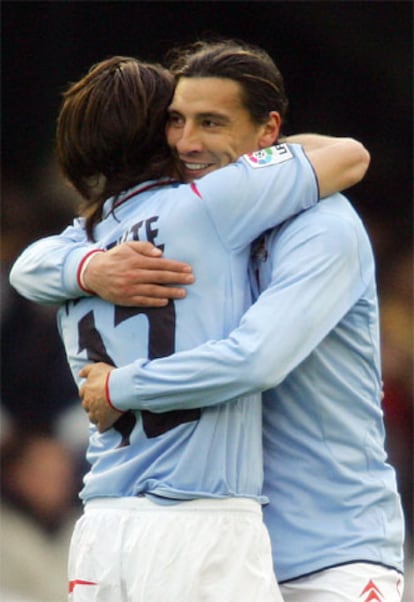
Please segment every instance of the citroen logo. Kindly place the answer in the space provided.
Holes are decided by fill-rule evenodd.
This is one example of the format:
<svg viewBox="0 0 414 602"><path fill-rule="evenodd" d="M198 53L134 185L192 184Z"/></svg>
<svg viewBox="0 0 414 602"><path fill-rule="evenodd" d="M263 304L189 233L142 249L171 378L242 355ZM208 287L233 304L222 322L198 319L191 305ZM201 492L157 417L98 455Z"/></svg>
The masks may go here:
<svg viewBox="0 0 414 602"><path fill-rule="evenodd" d="M382 593L372 580L370 580L362 591L359 597L363 598L362 602L383 602L384 599Z"/></svg>

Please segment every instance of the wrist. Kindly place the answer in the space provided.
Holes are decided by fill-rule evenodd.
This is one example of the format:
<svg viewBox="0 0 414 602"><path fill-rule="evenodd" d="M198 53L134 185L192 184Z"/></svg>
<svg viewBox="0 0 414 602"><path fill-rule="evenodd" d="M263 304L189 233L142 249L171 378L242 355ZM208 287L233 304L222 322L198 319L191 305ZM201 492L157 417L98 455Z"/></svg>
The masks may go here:
<svg viewBox="0 0 414 602"><path fill-rule="evenodd" d="M91 261L96 254L97 253L101 253L105 252L104 249L94 249L84 256L79 265L77 275L77 279L79 287L85 292L89 294L94 294L94 291L87 287L85 283L85 273L88 266Z"/></svg>
<svg viewBox="0 0 414 602"><path fill-rule="evenodd" d="M109 379L111 372L112 371L109 371L106 376L105 383L105 398L107 403L110 407L113 410L121 414L125 413L124 412L115 407L112 402L110 397L109 384Z"/></svg>

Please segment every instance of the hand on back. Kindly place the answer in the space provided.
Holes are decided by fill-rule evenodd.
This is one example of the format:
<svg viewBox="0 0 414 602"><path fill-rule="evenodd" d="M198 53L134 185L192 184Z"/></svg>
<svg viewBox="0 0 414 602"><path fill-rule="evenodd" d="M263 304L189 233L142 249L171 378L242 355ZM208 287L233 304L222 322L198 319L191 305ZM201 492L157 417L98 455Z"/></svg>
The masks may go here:
<svg viewBox="0 0 414 602"><path fill-rule="evenodd" d="M83 282L87 288L106 301L123 306L137 306L156 307L165 306L169 299L179 299L184 297L186 292L182 285L192 284L194 280L191 268L188 264L162 257L162 252L149 242L143 241L121 243L105 253L96 253L88 264L83 276Z"/></svg>

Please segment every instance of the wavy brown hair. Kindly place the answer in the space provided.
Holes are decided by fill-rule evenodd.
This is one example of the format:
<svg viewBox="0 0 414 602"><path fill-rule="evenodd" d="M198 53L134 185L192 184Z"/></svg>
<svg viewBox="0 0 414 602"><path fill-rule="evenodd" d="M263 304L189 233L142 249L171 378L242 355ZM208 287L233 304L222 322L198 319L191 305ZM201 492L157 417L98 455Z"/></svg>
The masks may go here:
<svg viewBox="0 0 414 602"><path fill-rule="evenodd" d="M168 107L174 91L174 79L168 70L157 64L144 63L133 57L115 56L94 65L86 75L76 83L71 84L63 94L63 99L57 120L56 139L56 149L58 162L64 176L84 198L81 210L86 219L86 227L89 238L93 238L93 228L101 218L104 201L110 197L115 197L135 184L173 174L172 156L165 139L165 127Z"/></svg>

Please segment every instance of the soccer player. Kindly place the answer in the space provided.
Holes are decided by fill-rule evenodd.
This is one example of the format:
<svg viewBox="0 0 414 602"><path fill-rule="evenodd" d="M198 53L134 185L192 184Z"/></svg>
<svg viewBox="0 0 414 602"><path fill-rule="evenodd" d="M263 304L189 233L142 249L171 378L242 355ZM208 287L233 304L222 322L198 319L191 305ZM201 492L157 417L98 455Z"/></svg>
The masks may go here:
<svg viewBox="0 0 414 602"><path fill-rule="evenodd" d="M285 602L366 602L374 600L401 601L403 586L403 516L393 468L387 463L381 402L381 382L378 303L373 252L363 224L342 195L335 195L263 236L257 243L253 254L251 282L260 296L226 340L212 340L204 346L151 362L141 361L111 374L107 394L116 408L158 411L209 407L232 397L268 389L264 394L264 492L271 502L264 509L265 521L271 536L275 570ZM173 118L166 134L185 164L208 164L208 153L215 153L219 143L200 128L190 129L198 114L219 115L226 107L214 93L213 79L220 75L220 62L229 48L206 45L186 56L171 108ZM95 397L93 417L107 427L115 417L102 392L101 377L102 365L90 368L90 377L83 389L84 400ZM203 77L207 99L200 112L198 91ZM92 278L103 288L104 279L97 266Z"/></svg>
<svg viewBox="0 0 414 602"><path fill-rule="evenodd" d="M76 244L57 261L62 261L64 286L73 286L79 292L58 311L58 323L74 378L80 383L79 374L90 361L105 362L113 367L129 365L136 357L155 358L193 347L213 337L225 337L236 325L250 302L247 266L250 244L262 231L317 203L319 186L322 197L361 178L367 166L367 155L359 144L347 140L336 148L308 153L319 177L319 183L301 146L285 144L265 152L265 163L261 166L263 154L253 154L198 181L196 185L180 185L160 176L172 174L170 156L162 139L164 113L172 93L172 81L164 70L129 59L116 57L99 65L66 92L57 127L58 155L64 173L86 199L85 218L61 236L44 240L49 251L70 240ZM69 561L70 591L73 599L104 599L162 600L167 591L169 600L266 601L281 600L272 570L270 550L261 517L262 487L261 408L257 394L204 410L174 411L160 415L149 412L119 413L113 428L101 433L92 424L87 457L91 465L81 495L86 511L74 530ZM153 310L115 306L92 295L79 296L85 264L94 254L125 241L144 238L196 267L197 279L182 302ZM278 118L275 111L262 123L250 122L242 107L240 124L254 148L265 147L274 139ZM12 270L11 281L20 290L25 289L25 253ZM92 255L84 253L87 237L96 241Z"/></svg>
<svg viewBox="0 0 414 602"><path fill-rule="evenodd" d="M33 281L31 282L30 281L32 277L35 273L36 272L35 265L41 254L41 252L39 250L39 246L34 246L29 253L30 256L30 253L35 256L35 258L34 262L30 265L26 261L26 268L28 265L28 269L31 271L31 275L30 273L22 274L23 273L18 274L19 270L15 273L15 278L19 278L20 275L20 282L18 284L22 287L22 291L26 285L26 288L29 282L30 282L30 283L28 287L29 288L28 295L33 295L37 298L34 300L43 300L42 295L43 294L39 289L39 285L38 281L37 283ZM53 290L51 295L52 299L49 298L49 300L59 300L59 296L65 294L70 296L71 295L78 295L82 294L82 291L80 290L77 282L73 282L73 280L77 280L75 279L72 280L73 284L73 288L69 291L67 289L62 291L58 290L57 289ZM46 270L44 273L50 278L51 275L53 271L54 267L50 265L48 265L47 267L46 265ZM97 260L104 256L102 255L95 255L92 261L91 262L90 267L92 266L93 267L97 262ZM232 99L237 101L233 108L239 108L240 104L240 98L236 93L236 97ZM116 256L114 255L109 255L113 252L111 251L108 252L104 254L106 258L113 258ZM232 135L233 137L237 136L237 131L232 131L234 132L230 132L230 141L232 138L231 139ZM229 140L229 129L227 126L227 132L225 127L224 129L224 134L228 133L227 134L227 140ZM212 131L213 134L214 130L215 125L210 122L208 124L208 128L212 127L213 133ZM263 157L257 156L254 158L258 161L264 158L265 160L266 156ZM219 107L216 104L216 110L212 113L220 113ZM245 110L244 102L245 104L246 99L247 98L243 98L242 106ZM269 99L270 106L272 106L273 97ZM195 163L207 163L204 161L192 161ZM66 286L68 282L67 278L63 282L64 286ZM217 69L217 64L213 63L212 67ZM197 156L197 151L195 151L194 153L194 157L196 160ZM120 246L114 249L114 250L118 249L118 250L122 248L122 244ZM26 256L22 258L22 263L24 263L23 259L27 259L27 254ZM89 270L89 266L85 274L91 273ZM70 271L69 271L67 272L66 273L66 277L70 275ZM241 140L240 145L245 144L246 144L246 141L242 142ZM235 49L228 49L230 50L234 53L235 53ZM257 75L257 73L256 69L252 71ZM250 144L253 142L251 140L247 142ZM192 167L196 167L197 166L193 165L189 167L191 168ZM122 267L118 264L119 270ZM238 148L236 143L234 148ZM37 251L38 253L39 251L40 255L36 255ZM268 91L265 86L265 91L268 92ZM217 130L216 132L216 137L220 137L218 136L217 135ZM203 159L207 158L204 155ZM131 247L129 247L128 250L131 250ZM22 266L20 263L20 268L22 268ZM228 146L225 150L227 151ZM216 155L217 153L217 147L216 150ZM255 83L257 84L257 79ZM248 111L249 113L250 109L250 107ZM255 148L257 147L251 147L253 148L251 149ZM49 293L50 295L50 291L49 289ZM243 87L243 84L239 84L242 85ZM58 268L57 273L59 270ZM232 79L231 76L230 79ZM255 120L252 121L255 122ZM263 97L265 96L264 94ZM213 100L212 98L211 101ZM216 100L218 99L213 99ZM69 236L68 239L69 241ZM187 163L188 164L188 160ZM187 166L188 169L188 165Z"/></svg>

